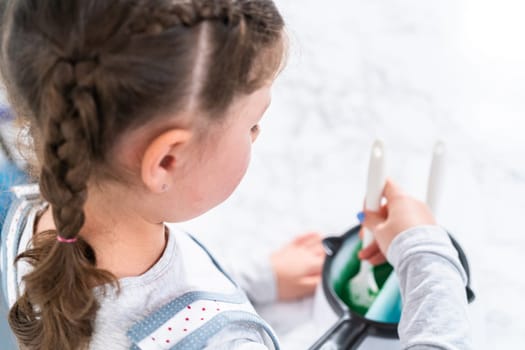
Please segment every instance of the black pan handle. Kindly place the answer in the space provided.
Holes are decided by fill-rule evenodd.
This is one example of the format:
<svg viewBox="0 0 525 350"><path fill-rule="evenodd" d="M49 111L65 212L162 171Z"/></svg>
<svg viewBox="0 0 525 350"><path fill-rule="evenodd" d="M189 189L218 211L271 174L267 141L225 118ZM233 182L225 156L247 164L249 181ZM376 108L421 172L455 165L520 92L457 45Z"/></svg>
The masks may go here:
<svg viewBox="0 0 525 350"><path fill-rule="evenodd" d="M344 240L343 237L339 236L334 236L323 239L322 243L325 251L328 256L332 256L336 254L340 248Z"/></svg>
<svg viewBox="0 0 525 350"><path fill-rule="evenodd" d="M457 250L460 262L464 269L467 275L467 282L466 291L467 299L469 303L473 302L475 299L475 294L471 288L470 284L471 280L471 278L470 267L466 256L461 246L451 234L447 232L452 244L456 250Z"/></svg>
<svg viewBox="0 0 525 350"><path fill-rule="evenodd" d="M347 318L341 319L333 326L313 345L308 350L342 350L353 349L361 342L364 337L368 327L368 324L358 320Z"/></svg>

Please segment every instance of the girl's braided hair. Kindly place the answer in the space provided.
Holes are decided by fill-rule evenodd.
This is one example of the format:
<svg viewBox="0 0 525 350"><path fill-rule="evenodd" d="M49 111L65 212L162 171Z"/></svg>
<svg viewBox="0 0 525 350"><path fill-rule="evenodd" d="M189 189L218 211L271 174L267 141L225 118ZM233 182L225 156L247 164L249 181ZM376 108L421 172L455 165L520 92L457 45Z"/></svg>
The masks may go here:
<svg viewBox="0 0 525 350"><path fill-rule="evenodd" d="M283 21L272 0L7 0L1 5L1 70L9 95L19 114L26 116L29 122L40 167L39 183L42 196L51 206L57 230L34 235L31 247L16 259L24 259L32 265L32 270L23 277L24 292L10 310L9 322L21 346L28 349L70 349L87 348L94 328L94 321L99 305L93 291L94 286L106 284L119 285L111 273L96 268L96 255L90 245L78 235L84 224L84 207L88 194L89 179L101 175L100 169L109 167L108 154L117 137L167 112L181 110L196 110L218 120L237 94L252 92L263 85L280 67L285 49L283 41ZM57 242L57 235L67 240L77 240L72 245Z"/></svg>

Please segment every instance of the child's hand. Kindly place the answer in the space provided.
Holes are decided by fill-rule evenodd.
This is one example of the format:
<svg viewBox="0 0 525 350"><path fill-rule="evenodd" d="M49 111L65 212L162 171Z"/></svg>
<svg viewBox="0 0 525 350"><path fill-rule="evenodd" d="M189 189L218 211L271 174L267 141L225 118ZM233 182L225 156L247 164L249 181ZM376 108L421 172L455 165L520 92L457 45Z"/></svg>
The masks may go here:
<svg viewBox="0 0 525 350"><path fill-rule="evenodd" d="M297 237L291 242L272 254L271 261L277 280L278 300L290 300L312 295L321 279L321 272L325 254L321 242L323 237L318 233L307 233Z"/></svg>
<svg viewBox="0 0 525 350"><path fill-rule="evenodd" d="M374 243L359 253L362 259L368 259L373 264L382 261L378 255L378 247L384 258L393 239L400 233L412 227L423 225L436 225L435 220L429 209L424 203L409 196L403 193L401 189L390 180L388 180L385 187L383 194L388 202L377 212L365 211L365 219L362 224L373 232L375 239Z"/></svg>
<svg viewBox="0 0 525 350"><path fill-rule="evenodd" d="M375 266L382 264L386 262L386 258L380 249L376 239L365 248L359 251L358 255L359 259L363 260L367 260L371 264ZM360 229L359 235L362 240L363 234L363 229Z"/></svg>

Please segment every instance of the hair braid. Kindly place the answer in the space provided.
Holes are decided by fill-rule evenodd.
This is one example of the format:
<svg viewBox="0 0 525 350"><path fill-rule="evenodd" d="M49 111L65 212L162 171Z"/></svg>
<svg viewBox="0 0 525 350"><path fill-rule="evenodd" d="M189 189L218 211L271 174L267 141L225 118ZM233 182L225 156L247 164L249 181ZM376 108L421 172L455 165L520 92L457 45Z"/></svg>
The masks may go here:
<svg viewBox="0 0 525 350"><path fill-rule="evenodd" d="M66 96L66 103L60 104L62 109L46 114L50 121L43 123L48 127L44 127L44 161L40 180L42 193L52 206L55 221L59 234L66 238L73 238L77 235L84 223L83 205L87 197L87 182L90 175L91 147L97 140L90 140L90 134L94 139L98 133L96 104L89 90L93 81L88 70L94 66L89 62L81 62L74 65L61 59L53 69L51 93ZM56 101L51 98L43 101Z"/></svg>
<svg viewBox="0 0 525 350"><path fill-rule="evenodd" d="M168 29L179 26L192 27L206 20L216 20L233 27L243 23L243 15L240 1L230 0L217 0L213 1L199 0L188 0L175 2L169 1L163 2L161 7L158 3L153 3L150 1L143 1L141 6L137 10L146 15L138 17L135 21L129 24L129 34L159 34Z"/></svg>
<svg viewBox="0 0 525 350"><path fill-rule="evenodd" d="M45 348L76 349L86 347L92 333L94 317L99 306L92 290L93 285L114 281L112 275L95 267L95 257L93 249L79 236L75 244L63 244L54 239L41 239L34 242L34 248L22 254L19 258L27 258L35 269L24 277L25 291L22 297L11 310L10 321L13 329L23 344L29 348ZM54 220L57 228L56 234L67 239L76 238L84 223L84 204L87 198L87 183L90 176L91 148L97 141L97 105L92 95L93 85L92 70L96 67L90 61L73 64L60 59L52 69L47 89L48 95L43 100L41 118L42 132L44 141L43 154L44 161L40 177L40 187L42 194L52 206ZM25 337L24 331L28 326L38 334L37 338ZM25 322L20 325L23 316ZM59 322L62 318L68 322Z"/></svg>

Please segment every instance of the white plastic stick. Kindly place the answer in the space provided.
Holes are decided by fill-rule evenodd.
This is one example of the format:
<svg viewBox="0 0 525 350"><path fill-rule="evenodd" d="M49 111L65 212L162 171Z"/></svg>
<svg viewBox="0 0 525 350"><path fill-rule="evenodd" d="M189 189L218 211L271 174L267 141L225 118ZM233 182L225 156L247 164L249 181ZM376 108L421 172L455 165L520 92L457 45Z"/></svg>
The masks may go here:
<svg viewBox="0 0 525 350"><path fill-rule="evenodd" d="M399 320L401 313L401 297L399 283L396 273L392 272L382 287L375 300L366 313L365 318L379 322L390 322L394 323ZM437 207L439 196L443 183L443 179L445 151L445 146L443 142L439 141L435 144L434 148L430 172L427 187L427 200L426 204L434 215Z"/></svg>
<svg viewBox="0 0 525 350"><path fill-rule="evenodd" d="M376 140L373 145L370 157L367 184L367 189L365 201L365 209L372 211L377 211L380 209L383 190L386 182L386 171L385 162L386 164L384 146L382 140ZM365 228L363 238L363 248L368 246L373 240L373 235L369 230Z"/></svg>
<svg viewBox="0 0 525 350"><path fill-rule="evenodd" d="M444 143L439 141L434 145L433 155L427 187L427 191L426 202L431 212L435 215L438 207L439 201L439 196L441 192L443 184L444 174L444 165L446 149Z"/></svg>

